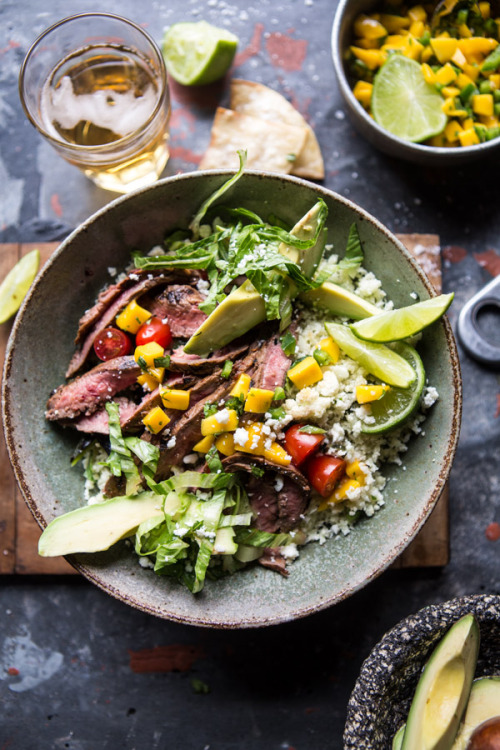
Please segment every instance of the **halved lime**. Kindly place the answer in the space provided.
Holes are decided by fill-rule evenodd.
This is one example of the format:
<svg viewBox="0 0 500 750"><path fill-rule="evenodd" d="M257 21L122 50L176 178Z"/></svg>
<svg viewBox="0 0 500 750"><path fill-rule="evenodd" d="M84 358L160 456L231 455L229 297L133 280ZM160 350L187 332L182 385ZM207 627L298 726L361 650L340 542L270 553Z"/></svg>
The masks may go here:
<svg viewBox="0 0 500 750"><path fill-rule="evenodd" d="M416 410L425 382L425 370L421 359L416 350L406 343L400 342L395 345L395 352L405 360L411 367L417 376L409 388L391 387L380 400L372 402L370 406L371 416L376 420L370 424L363 423L362 432L368 434L376 434L388 431L398 426L410 416Z"/></svg>
<svg viewBox="0 0 500 750"><path fill-rule="evenodd" d="M416 379L416 374L413 368L406 359L396 352L383 344L367 342L360 339L345 325L330 323L325 323L326 330L342 351L365 368L370 373L385 383L405 389L409 387Z"/></svg>
<svg viewBox="0 0 500 750"><path fill-rule="evenodd" d="M184 22L173 24L165 33L163 43L163 53L167 69L171 76L182 85L199 85L211 83L225 75L233 60L238 42L238 37L226 30L212 25L204 21L198 22Z"/></svg>
<svg viewBox="0 0 500 750"><path fill-rule="evenodd" d="M16 313L25 297L35 277L38 270L40 259L40 254L38 249L34 249L20 259L7 275L0 285L0 324L5 322Z"/></svg>
<svg viewBox="0 0 500 750"><path fill-rule="evenodd" d="M426 82L419 63L400 54L393 54L384 63L375 77L371 102L371 108L375 121L389 132L405 141L418 143L442 132L447 122L447 117L442 110L443 99L434 87Z"/></svg>
<svg viewBox="0 0 500 750"><path fill-rule="evenodd" d="M375 315L352 324L351 329L360 339L380 343L402 340L418 333L441 317L446 311L452 302L454 293L440 295L412 305Z"/></svg>

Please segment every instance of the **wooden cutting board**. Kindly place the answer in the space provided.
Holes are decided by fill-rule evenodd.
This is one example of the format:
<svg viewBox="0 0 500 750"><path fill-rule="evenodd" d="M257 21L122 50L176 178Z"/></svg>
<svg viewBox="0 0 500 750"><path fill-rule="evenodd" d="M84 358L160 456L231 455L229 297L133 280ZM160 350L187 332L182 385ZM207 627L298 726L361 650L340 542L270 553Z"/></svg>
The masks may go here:
<svg viewBox="0 0 500 750"><path fill-rule="evenodd" d="M0 574L76 574L75 570L62 558L40 558L36 552L40 530L27 507L17 486L9 461L2 430L0 436ZM447 565L449 558L448 491L446 487L442 496L424 527L413 542L397 560L392 567L422 567ZM438 236L429 234L413 234L409 235L398 235L400 239L419 262L437 291L441 292L441 264ZM48 259L59 243L25 244L0 244L0 281L20 257L36 247L40 250L42 264ZM0 325L0 363L2 366L11 324Z"/></svg>

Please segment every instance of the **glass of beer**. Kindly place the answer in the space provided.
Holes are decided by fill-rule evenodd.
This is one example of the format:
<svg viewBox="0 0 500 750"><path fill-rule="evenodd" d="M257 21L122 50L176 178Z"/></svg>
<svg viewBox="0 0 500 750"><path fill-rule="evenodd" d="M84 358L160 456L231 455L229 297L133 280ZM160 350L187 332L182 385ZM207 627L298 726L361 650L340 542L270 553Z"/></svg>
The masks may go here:
<svg viewBox="0 0 500 750"><path fill-rule="evenodd" d="M129 20L108 13L85 13L63 19L42 33L29 50L21 68L19 83L21 101L28 118L59 154L102 188L123 193L151 184L158 179L168 160L168 126L170 115L170 100L165 65L161 51L152 39L138 26Z"/></svg>

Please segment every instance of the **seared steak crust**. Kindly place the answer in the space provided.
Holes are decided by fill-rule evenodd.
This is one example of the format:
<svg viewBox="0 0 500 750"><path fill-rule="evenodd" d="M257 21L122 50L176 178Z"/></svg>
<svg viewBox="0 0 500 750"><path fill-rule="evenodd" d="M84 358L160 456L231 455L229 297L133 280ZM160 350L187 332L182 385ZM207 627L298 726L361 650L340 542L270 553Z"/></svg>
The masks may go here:
<svg viewBox="0 0 500 750"><path fill-rule="evenodd" d="M173 338L190 338L207 318L206 314L199 309L199 305L205 300L204 296L194 287L184 284L182 285L169 285L150 305L149 309L153 315L163 319L167 318Z"/></svg>

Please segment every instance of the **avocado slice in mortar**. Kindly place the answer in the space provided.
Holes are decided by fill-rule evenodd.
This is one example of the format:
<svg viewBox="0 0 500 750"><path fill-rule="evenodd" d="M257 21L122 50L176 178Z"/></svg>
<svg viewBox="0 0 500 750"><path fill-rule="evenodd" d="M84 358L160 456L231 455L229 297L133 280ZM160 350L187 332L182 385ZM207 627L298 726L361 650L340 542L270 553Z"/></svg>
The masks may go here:
<svg viewBox="0 0 500 750"><path fill-rule="evenodd" d="M133 497L121 496L99 503L78 508L54 519L46 528L40 537L38 550L41 557L52 557L77 553L88 553L106 550L119 540L134 534L140 524L151 517L162 515L163 498L155 493L147 491Z"/></svg>
<svg viewBox="0 0 500 750"><path fill-rule="evenodd" d="M406 727L401 745L401 750L450 750L454 741L469 698L477 660L480 636L477 622L474 615L470 614L463 617L452 626L438 644L425 666L417 686L407 719Z"/></svg>
<svg viewBox="0 0 500 750"><path fill-rule="evenodd" d="M500 721L500 676L492 676L477 679L473 682L467 707L463 722L452 746L453 750L466 750L470 739L474 732L485 722L496 717Z"/></svg>
<svg viewBox="0 0 500 750"><path fill-rule="evenodd" d="M257 325L266 320L265 302L248 278L241 286L234 290L221 302L196 331L183 348L186 353L204 356L228 344L235 339L243 335ZM307 250L299 250L283 243L278 247L281 253L300 266L305 275L313 274L322 256L326 237L325 231L321 232L315 245ZM322 204L318 203L294 226L290 233L302 240L307 240L314 236L322 214ZM298 291L290 279L287 287L290 298L295 297Z"/></svg>

